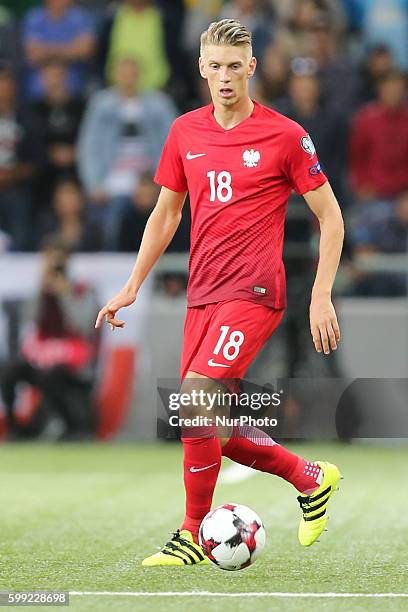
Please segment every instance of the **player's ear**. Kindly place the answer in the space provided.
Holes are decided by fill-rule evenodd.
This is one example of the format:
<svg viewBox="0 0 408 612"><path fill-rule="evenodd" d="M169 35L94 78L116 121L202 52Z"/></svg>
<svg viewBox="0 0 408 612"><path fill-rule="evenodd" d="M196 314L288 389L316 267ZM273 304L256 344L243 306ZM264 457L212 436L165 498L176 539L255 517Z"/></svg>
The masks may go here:
<svg viewBox="0 0 408 612"><path fill-rule="evenodd" d="M257 65L257 61L255 57L252 57L248 68L248 78L251 78L253 75L255 71Z"/></svg>
<svg viewBox="0 0 408 612"><path fill-rule="evenodd" d="M205 64L204 60L200 55L198 62L199 60L199 71L201 76L206 79L207 77L205 69Z"/></svg>

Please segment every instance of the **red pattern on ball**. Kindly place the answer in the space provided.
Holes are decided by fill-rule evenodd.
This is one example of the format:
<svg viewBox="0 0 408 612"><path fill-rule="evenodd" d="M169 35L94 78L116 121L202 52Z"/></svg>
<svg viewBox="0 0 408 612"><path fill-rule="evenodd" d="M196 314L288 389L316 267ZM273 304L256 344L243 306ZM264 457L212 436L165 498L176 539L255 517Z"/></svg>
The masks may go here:
<svg viewBox="0 0 408 612"><path fill-rule="evenodd" d="M218 546L219 546L220 542L216 542L213 538L207 539L204 538L202 532L201 533L201 546L205 555L212 561L217 564L218 563L214 556L212 554L212 550Z"/></svg>
<svg viewBox="0 0 408 612"><path fill-rule="evenodd" d="M223 508L231 511L232 513L235 509L237 507L233 504L225 504L221 507Z"/></svg>
<svg viewBox="0 0 408 612"><path fill-rule="evenodd" d="M249 525L250 531L244 530L242 533L242 539L246 544L251 554L254 552L257 546L257 543L255 539L255 535L261 526L255 521Z"/></svg>

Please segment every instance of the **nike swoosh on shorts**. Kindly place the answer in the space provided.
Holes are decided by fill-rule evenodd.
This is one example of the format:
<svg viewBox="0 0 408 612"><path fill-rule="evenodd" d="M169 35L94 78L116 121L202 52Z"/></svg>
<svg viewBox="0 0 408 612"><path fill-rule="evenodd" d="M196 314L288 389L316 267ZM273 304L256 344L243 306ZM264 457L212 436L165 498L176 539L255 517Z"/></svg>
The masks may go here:
<svg viewBox="0 0 408 612"><path fill-rule="evenodd" d="M230 365L217 363L212 360L214 359L210 359L208 362L208 365L214 367L227 367L227 368L231 367Z"/></svg>

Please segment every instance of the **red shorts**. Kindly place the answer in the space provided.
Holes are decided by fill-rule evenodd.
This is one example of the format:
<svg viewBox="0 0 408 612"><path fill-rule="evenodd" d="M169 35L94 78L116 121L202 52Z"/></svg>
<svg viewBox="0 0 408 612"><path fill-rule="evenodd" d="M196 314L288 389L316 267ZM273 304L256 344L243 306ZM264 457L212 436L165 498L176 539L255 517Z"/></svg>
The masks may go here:
<svg viewBox="0 0 408 612"><path fill-rule="evenodd" d="M278 326L284 314L284 310L276 310L266 306L241 299L235 299L201 306L188 308L185 321L183 346L181 360L181 379L184 379L188 371L192 371L214 379L242 379L246 371L258 352Z"/></svg>

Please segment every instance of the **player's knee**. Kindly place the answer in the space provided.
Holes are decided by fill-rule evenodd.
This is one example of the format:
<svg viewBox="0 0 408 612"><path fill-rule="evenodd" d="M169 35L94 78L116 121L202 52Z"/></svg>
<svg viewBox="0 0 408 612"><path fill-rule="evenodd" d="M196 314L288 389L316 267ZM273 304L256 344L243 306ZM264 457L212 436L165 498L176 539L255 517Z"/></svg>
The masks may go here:
<svg viewBox="0 0 408 612"><path fill-rule="evenodd" d="M180 400L180 416L184 418L193 418L196 416L206 416L214 407L214 397L216 393L216 385L214 380L202 376L198 378L189 377L185 378L182 384L180 392L181 396Z"/></svg>
<svg viewBox="0 0 408 612"><path fill-rule="evenodd" d="M183 382L180 391L180 404L179 415L184 419L194 418L195 416L199 416L205 413L204 390L199 379L187 378Z"/></svg>

